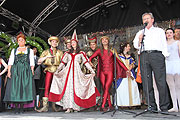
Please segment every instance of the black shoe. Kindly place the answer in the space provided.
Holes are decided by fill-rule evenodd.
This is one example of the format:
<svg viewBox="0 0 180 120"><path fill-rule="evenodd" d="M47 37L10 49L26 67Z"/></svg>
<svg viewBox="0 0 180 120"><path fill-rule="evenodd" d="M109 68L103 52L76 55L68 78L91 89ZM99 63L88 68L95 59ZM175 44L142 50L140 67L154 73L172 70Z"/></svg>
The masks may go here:
<svg viewBox="0 0 180 120"><path fill-rule="evenodd" d="M161 113L168 113L168 110L164 109L166 110L161 110Z"/></svg>
<svg viewBox="0 0 180 120"><path fill-rule="evenodd" d="M148 110L153 111L157 111L157 107L148 107Z"/></svg>

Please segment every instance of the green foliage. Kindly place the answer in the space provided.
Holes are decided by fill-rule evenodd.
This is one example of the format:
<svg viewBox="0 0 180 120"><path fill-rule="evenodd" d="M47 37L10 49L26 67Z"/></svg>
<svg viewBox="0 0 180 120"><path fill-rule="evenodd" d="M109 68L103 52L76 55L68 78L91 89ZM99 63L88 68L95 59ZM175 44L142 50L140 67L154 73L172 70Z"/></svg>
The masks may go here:
<svg viewBox="0 0 180 120"><path fill-rule="evenodd" d="M26 37L26 43L32 46L36 47L40 55L41 55L42 51L43 53L43 48L46 49L48 49L49 48L47 43L42 39L41 38L32 36L33 37ZM7 47L8 45L7 45L0 41L0 49L1 47L3 51L5 51L6 58L8 58L10 55L13 48L17 48L18 47L18 43L17 42L13 43L10 36L4 33L0 33L0 37L5 39L6 41L10 43L9 46L9 48ZM43 46L43 47L40 45L41 43Z"/></svg>
<svg viewBox="0 0 180 120"><path fill-rule="evenodd" d="M33 37L26 37L32 40L38 41L37 42L42 44L45 50L49 48L48 44L42 39L41 38L32 36Z"/></svg>

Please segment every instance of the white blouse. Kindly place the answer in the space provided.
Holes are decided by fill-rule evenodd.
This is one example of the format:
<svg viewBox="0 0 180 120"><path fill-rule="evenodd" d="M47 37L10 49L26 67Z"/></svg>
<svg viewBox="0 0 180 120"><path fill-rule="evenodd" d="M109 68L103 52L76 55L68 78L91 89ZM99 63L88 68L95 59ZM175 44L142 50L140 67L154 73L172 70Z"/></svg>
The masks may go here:
<svg viewBox="0 0 180 120"><path fill-rule="evenodd" d="M30 62L30 66L35 66L34 58L34 54L32 49L30 49L30 55L29 53ZM9 57L8 65L13 65L14 63L15 56L14 55L14 50L15 50L14 48L11 52L10 59ZM16 51L16 55L20 53L22 52L18 51L19 46ZM25 54L27 54L28 50L27 52L27 46L25 51L21 51Z"/></svg>

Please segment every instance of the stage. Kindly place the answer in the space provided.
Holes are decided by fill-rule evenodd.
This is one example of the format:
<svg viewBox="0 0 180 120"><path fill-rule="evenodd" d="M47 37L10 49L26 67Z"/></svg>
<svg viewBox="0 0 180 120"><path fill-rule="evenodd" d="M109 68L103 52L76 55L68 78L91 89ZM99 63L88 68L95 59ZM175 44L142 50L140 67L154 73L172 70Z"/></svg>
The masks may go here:
<svg viewBox="0 0 180 120"><path fill-rule="evenodd" d="M155 113L147 113L133 118L134 114L127 113L122 111L117 111L113 117L110 116L114 113L113 112L109 112L104 114L103 115L101 111L99 111L85 110L80 112L74 113L55 112L53 112L51 110L48 112L38 113L34 111L26 111L25 113L16 115L15 113L14 115L14 111L10 110L6 110L8 111L2 112L0 114L0 120L71 120L76 119L81 120L105 120L118 119L129 120L133 119L140 120L140 119L159 120L171 119L171 120L175 119L180 119L180 112L176 113L170 113L172 114L176 114L177 116L164 115ZM143 112L144 110L140 109L142 110L129 110L129 111L137 113Z"/></svg>

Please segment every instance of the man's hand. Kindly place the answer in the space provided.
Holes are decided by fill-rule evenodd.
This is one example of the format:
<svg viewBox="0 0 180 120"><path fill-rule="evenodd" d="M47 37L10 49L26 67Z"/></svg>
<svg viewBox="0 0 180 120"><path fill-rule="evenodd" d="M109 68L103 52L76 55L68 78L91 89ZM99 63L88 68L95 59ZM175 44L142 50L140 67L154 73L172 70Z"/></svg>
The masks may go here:
<svg viewBox="0 0 180 120"><path fill-rule="evenodd" d="M95 67L92 62L89 62L90 65L94 68Z"/></svg>

